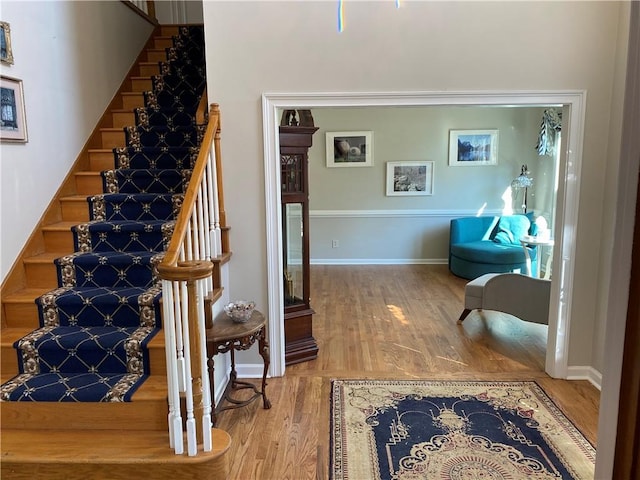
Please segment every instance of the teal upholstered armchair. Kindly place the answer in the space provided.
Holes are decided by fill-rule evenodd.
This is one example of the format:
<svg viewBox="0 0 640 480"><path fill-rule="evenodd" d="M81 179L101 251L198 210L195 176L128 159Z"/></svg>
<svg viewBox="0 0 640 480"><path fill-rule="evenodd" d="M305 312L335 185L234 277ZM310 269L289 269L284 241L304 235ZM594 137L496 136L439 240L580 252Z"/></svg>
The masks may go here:
<svg viewBox="0 0 640 480"><path fill-rule="evenodd" d="M460 277L468 279L474 279L486 273L504 273L508 272L525 273L527 269L526 259L523 247L519 239L526 235L535 235L535 223L531 222L532 215L507 215L505 216L489 216L467 217L452 219L450 223L449 268L452 273ZM535 248L527 247L532 265L532 271L536 270L537 252Z"/></svg>

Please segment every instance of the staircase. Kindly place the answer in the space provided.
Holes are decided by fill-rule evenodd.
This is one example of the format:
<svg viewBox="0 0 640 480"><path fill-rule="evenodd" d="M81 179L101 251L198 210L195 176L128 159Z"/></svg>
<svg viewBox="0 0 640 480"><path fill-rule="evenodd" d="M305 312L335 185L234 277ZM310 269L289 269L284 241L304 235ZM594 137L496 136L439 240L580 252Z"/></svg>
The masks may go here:
<svg viewBox="0 0 640 480"><path fill-rule="evenodd" d="M144 475L149 478L225 478L227 469L225 454L231 441L225 432L213 429L213 450L193 457L173 454L168 440L166 359L161 314L161 289L157 269L170 240L205 126L196 123L196 113L204 92L204 43L202 27L161 26L156 29L80 157L72 176L63 186L28 245L22 259L2 288L1 366L2 478L133 478Z"/></svg>

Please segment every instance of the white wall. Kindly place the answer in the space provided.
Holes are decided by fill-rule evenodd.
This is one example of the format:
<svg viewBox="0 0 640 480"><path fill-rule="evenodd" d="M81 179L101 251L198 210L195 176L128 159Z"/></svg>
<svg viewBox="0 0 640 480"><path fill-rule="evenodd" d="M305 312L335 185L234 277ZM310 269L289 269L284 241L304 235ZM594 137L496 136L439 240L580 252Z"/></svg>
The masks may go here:
<svg viewBox="0 0 640 480"><path fill-rule="evenodd" d="M2 144L0 148L1 221L1 274L3 280L89 136L151 32L152 26L119 1L88 2L66 1L24 2L2 0L2 20L10 23L12 45L15 62L12 66L1 65L2 74L23 80L29 142L25 144Z"/></svg>
<svg viewBox="0 0 640 480"><path fill-rule="evenodd" d="M263 92L337 92L458 91L587 90L587 97L575 273L569 365L602 368L594 354L603 341L592 336L607 319L595 314L607 301L608 279L600 276L599 259L609 262L601 246L612 243L613 231L603 228L603 218L609 217L616 186L604 181L608 169L619 160L607 150L608 138L617 134L612 120L611 97L624 83L615 73L619 56L618 31L629 16L621 13L621 2L406 2L397 10L392 2L346 2L346 30L339 34L336 29L336 10L334 2L204 2L204 16L208 45L208 88L210 100L221 103L225 192L234 256L231 269L231 297L254 297L262 308L266 307L265 217L263 148L260 100ZM238 41L238 32L243 31L242 41Z"/></svg>
<svg viewBox="0 0 640 480"><path fill-rule="evenodd" d="M512 207L510 183L518 175L523 164L529 165L537 187L529 190L528 210L544 209L548 201L546 197L553 186L553 179L543 175L543 169L554 159L539 157L535 149L543 108L485 107L459 106L439 107L416 107L316 108L312 111L317 128L309 154L311 263L447 263L449 219L466 215L510 213ZM496 129L498 133L498 165L482 166L449 166L449 131L455 129ZM326 162L325 132L372 131L373 143L373 166L328 168ZM433 196L386 196L386 173L387 161L434 161ZM332 240L339 240L339 248L332 248ZM517 203L521 204L521 193Z"/></svg>

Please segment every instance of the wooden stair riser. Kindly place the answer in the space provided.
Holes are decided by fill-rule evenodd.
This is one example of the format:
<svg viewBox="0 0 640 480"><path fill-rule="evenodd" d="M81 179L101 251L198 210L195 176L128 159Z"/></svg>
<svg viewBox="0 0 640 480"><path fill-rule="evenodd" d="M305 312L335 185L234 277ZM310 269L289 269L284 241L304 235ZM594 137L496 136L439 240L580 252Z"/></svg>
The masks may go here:
<svg viewBox="0 0 640 480"><path fill-rule="evenodd" d="M84 195L95 195L103 193L103 187L102 178L99 172L79 172L75 177L77 193Z"/></svg>
<svg viewBox="0 0 640 480"><path fill-rule="evenodd" d="M39 327L39 319L37 307L33 298L29 302L19 301L11 301L3 300L4 312L6 324L7 328L28 328L35 329ZM7 372L4 368L2 372Z"/></svg>
<svg viewBox="0 0 640 480"><path fill-rule="evenodd" d="M133 92L143 92L152 90L153 88L152 82L150 77L134 77L131 81L131 87Z"/></svg>
<svg viewBox="0 0 640 480"><path fill-rule="evenodd" d="M130 111L113 111L112 114L112 124L113 128L122 128L128 126L135 126L135 116L134 112Z"/></svg>
<svg viewBox="0 0 640 480"><path fill-rule="evenodd" d="M68 198L61 201L62 220L66 221L85 222L89 221L89 212L87 206L87 202L86 198Z"/></svg>
<svg viewBox="0 0 640 480"><path fill-rule="evenodd" d="M57 277L56 266L51 262L32 261L30 258L25 261L25 269L27 280L27 286L33 288L44 288L49 287L54 288L57 284Z"/></svg>
<svg viewBox="0 0 640 480"><path fill-rule="evenodd" d="M147 61L150 62L160 62L165 61L167 60L167 56L166 52L162 49L158 50L148 50L146 53Z"/></svg>
<svg viewBox="0 0 640 480"><path fill-rule="evenodd" d="M144 106L144 98L142 93L136 92L129 92L121 94L122 102L122 109L128 110L132 110L136 108Z"/></svg>
<svg viewBox="0 0 640 480"><path fill-rule="evenodd" d="M93 150L89 150L88 154L89 160L89 166L90 170L94 171L98 171L114 169L115 167L114 152L110 149L97 149Z"/></svg>
<svg viewBox="0 0 640 480"><path fill-rule="evenodd" d="M155 37L153 41L153 48L156 49L163 49L173 47L173 42L172 37L168 36L166 37Z"/></svg>
<svg viewBox="0 0 640 480"><path fill-rule="evenodd" d="M45 250L51 252L72 252L74 247L73 242L73 235L71 230L50 230L44 229L43 234Z"/></svg>
<svg viewBox="0 0 640 480"><path fill-rule="evenodd" d="M149 77L160 74L160 65L156 62L146 62L138 64L138 76Z"/></svg>
<svg viewBox="0 0 640 480"><path fill-rule="evenodd" d="M160 36L163 37L170 37L178 35L179 31L179 27L171 25L162 25L160 31Z"/></svg>
<svg viewBox="0 0 640 480"><path fill-rule="evenodd" d="M56 479L77 480L129 480L133 478L197 480L221 480L229 477L229 451L232 439L225 431L213 428L212 433L212 452L203 452L200 446L198 456L176 455L169 445L168 432L131 430L123 432L117 430L101 431L68 432L64 430L24 431L3 429L2 434L3 453L2 476L4 480Z"/></svg>
<svg viewBox="0 0 640 480"><path fill-rule="evenodd" d="M78 402L3 402L0 419L2 423L2 429L42 429L43 425L50 429L76 429L109 430L115 429L130 430L140 429L149 430L168 430L167 421L168 406L166 398L160 398L156 400L144 401L98 403ZM4 461L3 463L3 480L4 478Z"/></svg>
<svg viewBox="0 0 640 480"><path fill-rule="evenodd" d="M124 147L126 144L126 140L124 130L121 128L106 128L101 130L102 149L111 149L117 147Z"/></svg>

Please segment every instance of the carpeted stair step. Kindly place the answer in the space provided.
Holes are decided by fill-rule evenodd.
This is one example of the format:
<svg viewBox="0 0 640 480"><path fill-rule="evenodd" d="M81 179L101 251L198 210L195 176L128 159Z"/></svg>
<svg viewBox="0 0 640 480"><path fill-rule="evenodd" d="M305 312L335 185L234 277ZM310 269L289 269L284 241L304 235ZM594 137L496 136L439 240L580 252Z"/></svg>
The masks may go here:
<svg viewBox="0 0 640 480"><path fill-rule="evenodd" d="M114 288L149 287L157 281L156 267L162 260L165 252L153 252L142 251L138 252L78 252L55 259L58 275L58 285L62 287L107 287Z"/></svg>
<svg viewBox="0 0 640 480"><path fill-rule="evenodd" d="M160 169L191 169L195 163L198 153L198 149L194 147L167 147L161 148L153 147L139 148L126 147L114 149L112 155L115 159L116 168L133 169L162 168Z"/></svg>
<svg viewBox="0 0 640 480"><path fill-rule="evenodd" d="M42 438L42 429L70 429L76 435L81 429L102 430L125 430L118 432L121 438L127 435L126 430L143 428L162 432L166 440L167 432L167 390L166 377L162 375L150 375L142 385L134 392L131 402L101 402L98 415L96 411L96 403L66 402L55 403L49 402L29 402L28 406L23 402L4 402L0 410L2 433L11 428L32 430ZM3 479L5 472L5 462L3 457ZM3 376L3 383L11 379ZM90 441L97 442L97 436ZM65 475L57 478L69 478ZM165 444L165 448L173 453Z"/></svg>
<svg viewBox="0 0 640 480"><path fill-rule="evenodd" d="M127 374L141 375L149 373L149 355L146 347L148 343L159 330L153 327L108 327L60 326L56 327L43 327L32 332L13 343L18 353L19 372L35 376L48 373L61 374L91 374L99 372L104 375ZM28 378L32 385L41 381ZM44 379L45 385L49 385L49 379Z"/></svg>
<svg viewBox="0 0 640 480"><path fill-rule="evenodd" d="M126 91L120 94L121 103L112 114L111 124L100 127L102 147L88 151L88 162L93 172L76 176L77 194L60 199L62 220L44 234L48 253L35 255L24 262L28 280L33 297L29 306L19 298L6 307L16 314L23 312L28 319L24 325L3 329L1 344L3 372L21 372L12 380L3 375L2 398L11 407L2 409L3 429L33 421L36 429L45 424L51 428L76 421L75 412L85 412L82 407L75 408L78 402L100 402L121 405L139 397L150 382L144 379L151 373L161 374L160 388L152 386L155 422L166 433L166 360L163 335L156 335L161 326L161 290L156 268L164 256L205 129L195 124L194 114L205 86L203 31L201 26L172 29L174 37L162 40L155 51L145 52L152 61L138 64L138 78L129 78ZM118 428L122 414L115 423L106 409L95 419L95 409L87 409L80 422ZM122 422L127 428L147 415L134 408L135 413ZM63 416L59 421L37 417L41 415ZM68 254L70 237L75 254ZM70 406L60 409L58 401ZM57 409L49 407L54 401Z"/></svg>
<svg viewBox="0 0 640 480"><path fill-rule="evenodd" d="M79 224L71 227L74 250L81 252L154 251L163 251L168 246L176 221L157 220L144 222L137 221L123 220L121 221L98 221Z"/></svg>
<svg viewBox="0 0 640 480"><path fill-rule="evenodd" d="M142 105L134 105L134 107L147 107L156 109L159 108L173 109L181 107L189 111L196 111L201 96L201 92L188 91L177 93L173 93L169 91L162 91L158 92L154 91L147 91L142 94L143 98L143 102Z"/></svg>
<svg viewBox="0 0 640 480"><path fill-rule="evenodd" d="M173 127L175 126L192 127L196 125L195 116L195 111L184 109L150 108L140 107L135 110L135 125L141 126L146 128L158 126L164 126ZM124 126L130 126L134 123L132 123Z"/></svg>
<svg viewBox="0 0 640 480"><path fill-rule="evenodd" d="M118 169L116 170L108 170L101 172L103 191L110 193L183 193L186 189L185 187L191 175L191 170L165 169Z"/></svg>
<svg viewBox="0 0 640 480"><path fill-rule="evenodd" d="M33 375L27 374L18 375L8 382L2 385L1 395L2 401L21 402L117 402L130 401L135 389L148 377L143 374L109 374L87 373L62 373L49 373Z"/></svg>
<svg viewBox="0 0 640 480"><path fill-rule="evenodd" d="M104 194L93 196L88 198L91 220L111 221L118 220L150 221L159 220L171 220L176 217L182 202L183 195L163 194Z"/></svg>
<svg viewBox="0 0 640 480"><path fill-rule="evenodd" d="M200 127L182 127L178 126L172 127L151 127L147 128L138 126L131 126L124 129L127 145L134 148L155 147L196 147L201 143L204 132L204 128ZM196 103L200 100L198 96Z"/></svg>
<svg viewBox="0 0 640 480"><path fill-rule="evenodd" d="M192 63L179 66L175 65L170 69L170 73L163 75L157 75L151 77L152 90L156 93L165 92L175 95L190 92L201 92L205 86L205 76L204 65Z"/></svg>
<svg viewBox="0 0 640 480"><path fill-rule="evenodd" d="M161 324L160 304L161 288L159 284L155 284L149 288L134 287L117 289L104 287L87 287L83 288L63 287L47 292L36 299L37 309L44 325L57 326L111 326L120 327L157 326Z"/></svg>

